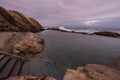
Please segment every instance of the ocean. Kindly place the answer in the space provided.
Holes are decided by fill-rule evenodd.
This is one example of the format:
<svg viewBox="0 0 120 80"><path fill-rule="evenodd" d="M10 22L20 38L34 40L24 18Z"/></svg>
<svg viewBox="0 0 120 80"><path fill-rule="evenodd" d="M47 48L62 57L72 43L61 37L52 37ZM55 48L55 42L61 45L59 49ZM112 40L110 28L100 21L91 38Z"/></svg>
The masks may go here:
<svg viewBox="0 0 120 80"><path fill-rule="evenodd" d="M43 52L41 53L45 54L47 59L53 61L56 66L57 69L62 76L63 76L67 68L75 69L79 66L84 66L88 64L98 64L111 65L111 64L116 57L120 56L120 39L118 38L107 37L94 35L87 35L71 33L68 33L56 31L44 31L39 33L38 33L45 41L45 48Z"/></svg>

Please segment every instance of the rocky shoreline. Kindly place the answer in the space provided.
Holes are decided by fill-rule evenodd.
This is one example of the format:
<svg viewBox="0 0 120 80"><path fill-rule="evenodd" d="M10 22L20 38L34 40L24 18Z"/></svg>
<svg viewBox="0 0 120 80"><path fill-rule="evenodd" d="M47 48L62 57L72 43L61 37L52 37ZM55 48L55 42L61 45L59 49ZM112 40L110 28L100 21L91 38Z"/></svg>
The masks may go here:
<svg viewBox="0 0 120 80"><path fill-rule="evenodd" d="M41 53L41 52L44 48L44 40L37 35L37 34L31 32L39 32L43 30L43 28L39 22L37 22L34 18L30 17L27 17L21 13L13 10L8 10L2 7L0 7L0 33L1 31L0 35L1 39L0 40L0 50L10 53L17 55L27 57L25 58L30 57L31 57L35 55L36 54ZM20 54L23 53L25 54Z"/></svg>
<svg viewBox="0 0 120 80"><path fill-rule="evenodd" d="M78 67L77 70L67 69L67 71L65 75L63 80L119 80L120 78L120 71L114 69L104 65L94 64L89 64L83 67Z"/></svg>
<svg viewBox="0 0 120 80"><path fill-rule="evenodd" d="M42 56L41 52L43 51L44 47L44 39L43 39L38 35L34 33L39 32L43 30L43 28L39 22L38 22L33 18L24 16L22 13L12 10L8 10L2 7L0 7L0 52L4 54L3 56L7 54L11 56L11 60L12 58L13 60L17 58L28 60L35 59L37 55L37 60L39 56L40 60ZM26 75L19 76L15 75L17 76L9 76L11 77L6 79L9 80L29 80L27 79L36 80L55 80L54 78L47 76L42 76L40 74L38 78L38 76ZM0 72L0 76L1 75L8 75L6 73L2 74ZM5 64L4 60L2 60L4 63ZM3 63L1 62L0 62L1 65ZM16 66L21 66L19 65L18 65ZM0 80L1 80L1 78L2 76L0 78ZM0 60L2 59L1 57ZM15 57L12 57L13 56Z"/></svg>
<svg viewBox="0 0 120 80"><path fill-rule="evenodd" d="M44 44L45 44L44 40L39 36L36 34L31 32L38 32L44 30L52 30L64 32L68 32L67 31L61 30L57 28L52 28L44 29L35 19L28 17L27 17L20 13L16 11L10 10L8 10L4 8L0 7L0 50L8 53L14 55L20 56L25 58L29 58L30 59L35 57L35 55L37 55L41 53L44 48ZM83 67L78 67L78 69L76 70L69 69L67 70L63 80L119 80L120 78L120 57L114 61L112 66L110 67L104 65L94 64L88 64L87 66ZM43 77L29 76L28 75L18 76L16 74L16 76L8 78L7 80L28 80L28 77L32 79L30 80L54 80L56 79L47 76ZM82 33L80 34L93 35L99 35L104 36L115 37L120 38L120 34L115 33L111 32L96 32L92 34ZM70 33L77 33L79 32L70 31ZM39 76L41 76L40 74Z"/></svg>
<svg viewBox="0 0 120 80"><path fill-rule="evenodd" d="M62 30L58 28L48 28L43 30L50 30L63 32L72 33L80 34L89 35L96 35L109 37L120 38L120 34L115 32L105 31L96 32L90 33L80 32L70 31Z"/></svg>
<svg viewBox="0 0 120 80"><path fill-rule="evenodd" d="M10 31L14 32L12 31L17 32L38 32L43 30L43 27L38 23L40 22L38 22L33 18L24 16L22 13L12 10L8 10L2 7L0 7L0 29L1 33L3 31L8 31L6 32Z"/></svg>

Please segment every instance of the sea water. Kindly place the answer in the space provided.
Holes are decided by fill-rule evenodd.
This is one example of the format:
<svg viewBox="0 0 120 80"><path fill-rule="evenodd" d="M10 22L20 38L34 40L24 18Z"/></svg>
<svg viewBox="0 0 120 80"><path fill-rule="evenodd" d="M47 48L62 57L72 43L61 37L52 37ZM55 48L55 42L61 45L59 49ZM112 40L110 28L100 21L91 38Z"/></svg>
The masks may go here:
<svg viewBox="0 0 120 80"><path fill-rule="evenodd" d="M84 66L88 64L98 64L111 65L111 64L116 57L120 56L120 39L118 38L105 37L101 36L93 35L87 35L71 33L68 33L56 31L44 31L38 34L45 40L45 48L43 52L42 53L46 55L49 60L53 61L56 66L57 70L59 71L61 75L64 75L64 72L69 68L75 69L79 66Z"/></svg>

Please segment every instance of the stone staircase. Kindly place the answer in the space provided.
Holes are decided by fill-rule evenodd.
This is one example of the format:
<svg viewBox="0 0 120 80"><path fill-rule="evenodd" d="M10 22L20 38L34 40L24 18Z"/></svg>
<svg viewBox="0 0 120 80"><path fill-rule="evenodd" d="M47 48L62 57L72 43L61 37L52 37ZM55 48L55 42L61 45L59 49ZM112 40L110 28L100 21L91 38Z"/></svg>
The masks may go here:
<svg viewBox="0 0 120 80"><path fill-rule="evenodd" d="M0 80L3 80L11 76L22 75L26 75L41 76L50 76L56 78L57 80L61 80L61 78L55 66L51 61L42 59L37 59L39 58L35 59L26 59L22 57L17 56L8 54L9 53L1 52L0 53Z"/></svg>

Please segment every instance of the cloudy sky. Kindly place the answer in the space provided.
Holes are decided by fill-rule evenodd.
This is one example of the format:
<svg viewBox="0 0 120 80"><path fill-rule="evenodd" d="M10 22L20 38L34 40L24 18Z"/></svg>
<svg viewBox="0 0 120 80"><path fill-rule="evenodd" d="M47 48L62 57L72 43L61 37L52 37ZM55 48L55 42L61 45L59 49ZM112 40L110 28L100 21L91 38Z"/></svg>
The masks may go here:
<svg viewBox="0 0 120 80"><path fill-rule="evenodd" d="M104 24L102 25L109 24L115 24L120 25L120 0L1 0L0 3L0 5L8 9L16 10L21 12L28 16L30 16L36 18L42 25L47 26L65 25L82 25L80 24L89 25L93 25Z"/></svg>

